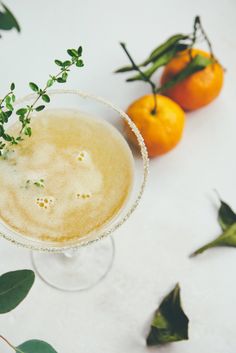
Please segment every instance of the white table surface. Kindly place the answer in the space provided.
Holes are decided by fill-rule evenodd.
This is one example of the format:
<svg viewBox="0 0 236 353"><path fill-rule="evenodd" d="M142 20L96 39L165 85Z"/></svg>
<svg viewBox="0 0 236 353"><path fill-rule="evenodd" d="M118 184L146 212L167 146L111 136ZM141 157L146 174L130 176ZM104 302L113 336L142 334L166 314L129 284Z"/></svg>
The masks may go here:
<svg viewBox="0 0 236 353"><path fill-rule="evenodd" d="M182 142L169 154L151 161L150 175L145 194L139 208L128 222L115 234L116 252L115 262L111 273L99 286L87 292L70 294L54 290L46 285L38 278L29 296L16 310L0 317L0 332L16 345L30 338L44 339L49 342L61 353L144 353L156 351L166 353L236 353L236 308L235 304L236 292L235 270L236 266L236 249L223 248L212 250L194 259L188 259L189 253L220 233L220 229L217 223L213 189L217 188L223 198L236 207L236 166L235 159L236 143L235 84L236 80L235 57L236 43L235 0L216 1L194 0L165 1L155 0L138 1L120 0L81 1L77 0L58 1L4 0L16 15L22 27L22 33L2 33L0 58L1 94L6 91L11 80L16 83L18 97L28 92L27 81L43 83L48 73L54 70L53 58L64 58L64 49L82 44L84 48L85 68L70 78L67 87L76 88L103 96L125 109L130 102L148 91L148 87L141 83L125 84L123 76L111 74L114 69L128 62L117 42L124 40L135 57L140 60L159 43L173 33L190 32L194 15L200 14L206 29L214 44L215 52L227 69L223 92L215 102L207 107L187 115L185 132ZM145 338L149 328L151 318L163 295L167 294L178 280L181 286L183 306L190 319L189 340L172 344L166 347L150 349L145 346ZM21 268L31 268L29 253L0 239L0 273ZM0 352L7 353L11 351L0 341Z"/></svg>

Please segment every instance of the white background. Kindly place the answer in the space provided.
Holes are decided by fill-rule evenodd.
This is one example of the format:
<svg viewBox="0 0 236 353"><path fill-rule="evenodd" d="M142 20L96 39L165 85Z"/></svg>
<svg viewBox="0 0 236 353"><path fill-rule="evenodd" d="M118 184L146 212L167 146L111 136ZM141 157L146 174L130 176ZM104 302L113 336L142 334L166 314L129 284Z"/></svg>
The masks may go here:
<svg viewBox="0 0 236 353"><path fill-rule="evenodd" d="M149 88L141 83L126 84L123 76L111 74L114 69L128 62L118 44L121 40L126 42L130 50L138 61L142 60L154 47L173 33L191 31L194 15L200 14L206 29L214 45L215 53L227 69L224 88L219 98L207 107L187 115L185 132L182 142L169 154L151 161L149 181L141 205L129 221L115 234L116 256L112 271L106 279L95 288L87 292L68 294L51 289L38 278L29 296L15 311L0 317L0 332L16 345L32 337L47 340L61 353L144 353L157 351L167 353L236 353L236 302L236 249L224 248L214 249L194 259L189 259L188 255L199 246L218 235L220 230L216 220L216 200L213 189L217 189L225 200L236 208L236 165L235 161L236 141L235 84L236 80L235 57L236 45L235 0L186 0L172 1L148 0L144 2L124 0L83 0L52 1L20 0L4 0L16 15L22 27L22 34L4 32L0 44L0 73L1 81L0 94L5 93L11 80L16 83L18 97L28 92L27 81L34 81L41 84L54 69L53 58L64 58L64 49L82 44L84 48L85 69L76 71L66 86L91 92L106 97L124 109L134 99L148 92ZM183 306L190 319L189 340L177 343L158 349L150 349L145 346L145 340L153 313L163 296L167 294L178 280L181 286ZM0 272L31 267L29 253L0 240ZM9 353L9 348L0 342L0 352Z"/></svg>

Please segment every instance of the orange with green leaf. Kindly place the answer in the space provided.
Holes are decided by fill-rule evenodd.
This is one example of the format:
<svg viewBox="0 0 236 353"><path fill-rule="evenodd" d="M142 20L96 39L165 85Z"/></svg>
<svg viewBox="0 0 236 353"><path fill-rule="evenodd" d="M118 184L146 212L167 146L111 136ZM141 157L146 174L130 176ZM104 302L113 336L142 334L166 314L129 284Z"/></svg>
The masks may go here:
<svg viewBox="0 0 236 353"><path fill-rule="evenodd" d="M167 152L177 145L182 136L184 125L183 110L193 110L203 106L209 103L218 96L222 87L224 72L222 67L215 57L212 50L212 46L202 26L199 16L197 16L194 21L193 31L190 35L180 34L174 35L152 51L148 58L140 64L136 64L127 49L124 43L120 43L132 65L123 67L117 70L116 73L124 73L134 71L138 74L127 79L126 82L141 81L149 83L152 91L152 98L145 96L136 101L128 108L127 112L130 117L136 124L141 132L148 149L149 156L153 157ZM209 53L193 48L196 42L203 37L209 48ZM162 85L158 86L152 78L156 71L165 66L161 81ZM164 99L163 95L167 96L174 101ZM180 107L176 108L176 102Z"/></svg>

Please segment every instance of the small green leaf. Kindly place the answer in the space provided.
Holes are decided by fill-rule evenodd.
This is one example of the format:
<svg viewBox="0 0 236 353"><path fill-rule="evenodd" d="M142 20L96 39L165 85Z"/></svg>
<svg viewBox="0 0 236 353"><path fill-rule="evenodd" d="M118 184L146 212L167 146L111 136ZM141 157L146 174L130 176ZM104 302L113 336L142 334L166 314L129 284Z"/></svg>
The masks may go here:
<svg viewBox="0 0 236 353"><path fill-rule="evenodd" d="M4 114L4 122L7 123L9 119L9 118L12 114L12 110L8 110L10 111L5 111Z"/></svg>
<svg viewBox="0 0 236 353"><path fill-rule="evenodd" d="M40 91L39 90L39 88L35 83L31 82L30 81L29 85L32 90L36 92Z"/></svg>
<svg viewBox="0 0 236 353"><path fill-rule="evenodd" d="M83 61L81 60L77 60L76 65L78 67L83 67L84 65Z"/></svg>
<svg viewBox="0 0 236 353"><path fill-rule="evenodd" d="M1 4L3 8L4 8L5 12L0 11L0 29L5 30L10 30L14 28L19 32L20 32L20 27L16 19L10 10L2 3Z"/></svg>
<svg viewBox="0 0 236 353"><path fill-rule="evenodd" d="M49 79L47 82L47 87L51 87L53 85L54 81L55 80Z"/></svg>
<svg viewBox="0 0 236 353"><path fill-rule="evenodd" d="M7 104L11 103L11 98L9 94L5 99L5 100Z"/></svg>
<svg viewBox="0 0 236 353"><path fill-rule="evenodd" d="M78 57L78 53L76 49L68 49L67 52L71 57L77 58Z"/></svg>
<svg viewBox="0 0 236 353"><path fill-rule="evenodd" d="M49 344L46 342L39 340L33 339L35 340L30 340L23 343L17 347L16 348L16 352L27 353L57 353L55 349Z"/></svg>
<svg viewBox="0 0 236 353"><path fill-rule="evenodd" d="M62 61L61 61L57 59L54 61L56 65L61 66L59 67L63 66L63 65Z"/></svg>
<svg viewBox="0 0 236 353"><path fill-rule="evenodd" d="M120 68L113 72L116 73L123 73L131 71L135 70L134 69L132 66L125 66Z"/></svg>
<svg viewBox="0 0 236 353"><path fill-rule="evenodd" d="M68 76L67 72L63 72L62 77L63 80L66 81L68 77Z"/></svg>
<svg viewBox="0 0 236 353"><path fill-rule="evenodd" d="M215 247L225 246L232 247L236 247L236 223L235 223L230 226L218 237L214 240L208 243L195 251L190 257L193 257L204 252L206 250Z"/></svg>
<svg viewBox="0 0 236 353"><path fill-rule="evenodd" d="M226 203L224 201L220 200L221 204L218 214L218 220L220 224L223 231L233 224L236 223L236 215L230 206Z"/></svg>
<svg viewBox="0 0 236 353"><path fill-rule="evenodd" d="M153 63L144 73L146 77L151 78L154 73L161 67L167 65L177 53L178 52L183 50L186 49L186 45L179 44L177 45L172 47L157 58ZM139 74L126 80L128 82L130 82L138 80L145 80L142 78L144 77Z"/></svg>
<svg viewBox="0 0 236 353"><path fill-rule="evenodd" d="M212 59L205 57L201 55L196 55L188 64L187 66L174 77L158 89L157 92L163 92L169 89L178 83L182 81L194 73L204 69L209 65L212 64Z"/></svg>
<svg viewBox="0 0 236 353"><path fill-rule="evenodd" d="M42 111L45 107L45 105L41 105L35 108L35 109L37 112Z"/></svg>
<svg viewBox="0 0 236 353"><path fill-rule="evenodd" d="M13 108L12 104L8 103L6 103L6 108L10 110L11 111L13 111L14 108Z"/></svg>
<svg viewBox="0 0 236 353"><path fill-rule="evenodd" d="M148 59L143 63L139 66L145 66L151 62L153 62L166 51L173 48L176 44L183 40L185 40L189 38L190 37L188 35L178 34L175 35L174 35L168 39L163 43L151 52L151 53Z"/></svg>
<svg viewBox="0 0 236 353"><path fill-rule="evenodd" d="M181 305L180 292L180 288L178 283L173 290L164 298L156 312L152 322L151 327L149 334L147 338L147 346L154 346L177 341L186 340L188 339L188 326L189 320L183 310Z"/></svg>
<svg viewBox="0 0 236 353"><path fill-rule="evenodd" d="M51 102L50 101L50 97L46 94L43 94L42 96L42 100L46 102L47 103Z"/></svg>
<svg viewBox="0 0 236 353"><path fill-rule="evenodd" d="M12 102L14 103L16 99L15 95L13 93L12 95Z"/></svg>
<svg viewBox="0 0 236 353"><path fill-rule="evenodd" d="M12 141L12 136L11 136L7 134L3 134L2 136L5 141L10 142Z"/></svg>
<svg viewBox="0 0 236 353"><path fill-rule="evenodd" d="M26 114L28 110L27 108L21 108L17 110L16 113L17 115L21 115L22 116Z"/></svg>
<svg viewBox="0 0 236 353"><path fill-rule="evenodd" d="M5 131L3 126L1 124L0 127L0 137L2 137L4 135Z"/></svg>
<svg viewBox="0 0 236 353"><path fill-rule="evenodd" d="M63 62L63 67L66 67L71 65L71 61L67 60Z"/></svg>
<svg viewBox="0 0 236 353"><path fill-rule="evenodd" d="M79 58L82 54L82 50L83 52L82 46L80 46L77 51Z"/></svg>
<svg viewBox="0 0 236 353"><path fill-rule="evenodd" d="M30 128L29 126L24 129L24 133L25 135L30 137L32 134L31 126Z"/></svg>
<svg viewBox="0 0 236 353"><path fill-rule="evenodd" d="M65 79L64 81L62 77L58 77L60 78L57 78L57 82L60 83L65 83Z"/></svg>
<svg viewBox="0 0 236 353"><path fill-rule="evenodd" d="M10 87L11 91L13 91L15 88L15 84L13 83L12 82Z"/></svg>
<svg viewBox="0 0 236 353"><path fill-rule="evenodd" d="M35 276L33 271L29 270L20 270L16 271L10 272L3 274L0 278L0 314L8 312L12 310L19 305L21 301L26 297L34 282Z"/></svg>

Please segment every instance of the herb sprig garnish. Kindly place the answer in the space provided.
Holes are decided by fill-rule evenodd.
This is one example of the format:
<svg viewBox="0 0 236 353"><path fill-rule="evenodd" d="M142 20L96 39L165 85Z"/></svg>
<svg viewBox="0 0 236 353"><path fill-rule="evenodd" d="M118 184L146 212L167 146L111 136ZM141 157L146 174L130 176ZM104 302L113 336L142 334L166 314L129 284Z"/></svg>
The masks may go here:
<svg viewBox="0 0 236 353"><path fill-rule="evenodd" d="M14 110L15 95L14 94L15 85L13 82L10 87L10 91L6 95L0 102L0 138L3 138L0 142L0 157L3 153L3 151L6 147L6 142L11 145L15 145L23 140L23 135L31 137L32 131L30 125L31 119L31 115L34 111L38 112L43 110L46 106L43 104L38 104L40 100L46 103L50 103L50 98L47 93L48 89L56 83L64 83L67 81L68 75L72 66L83 67L84 65L82 58L82 47L80 46L78 50L74 49L68 49L67 52L70 58L65 61L63 61L56 59L55 64L60 67L60 71L55 75L50 75L44 87L40 88L36 83L32 82L29 83L29 86L32 91L36 93L36 97L32 104L22 107L16 111L16 113L21 124L21 128L17 137L13 136L6 133L5 126L8 122Z"/></svg>
<svg viewBox="0 0 236 353"><path fill-rule="evenodd" d="M164 344L177 341L186 340L188 339L188 326L189 320L182 308L181 303L180 292L180 288L178 283L173 290L164 298L156 312L154 316L149 334L147 338L147 345L150 346Z"/></svg>
<svg viewBox="0 0 236 353"><path fill-rule="evenodd" d="M224 246L232 247L236 247L236 214L228 204L221 200L220 201L220 207L218 213L218 221L220 225L222 230L222 234L212 241L203 246L198 249L191 255L190 256L192 257L202 253L206 250L211 249L209 248Z"/></svg>
<svg viewBox="0 0 236 353"><path fill-rule="evenodd" d="M125 66L115 71L115 73L124 73L132 71L136 71L137 75L131 77L125 80L128 82L141 81L148 83L151 87L154 100L154 105L151 112L154 116L157 112L157 99L156 94L161 93L165 91L194 73L205 68L216 60L213 53L211 43L201 23L200 17L196 16L194 20L193 30L191 34L178 34L174 35L152 51L148 58L138 65L135 62L128 51L124 43L119 43L131 62L131 66ZM189 49L190 60L186 67L165 84L159 87L157 85L152 79L153 74L161 67L166 65L180 52L187 49ZM211 55L210 59L199 54L192 58L192 49L197 40L202 38L203 37L207 44ZM143 70L144 67L148 67L147 69Z"/></svg>

